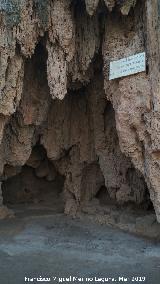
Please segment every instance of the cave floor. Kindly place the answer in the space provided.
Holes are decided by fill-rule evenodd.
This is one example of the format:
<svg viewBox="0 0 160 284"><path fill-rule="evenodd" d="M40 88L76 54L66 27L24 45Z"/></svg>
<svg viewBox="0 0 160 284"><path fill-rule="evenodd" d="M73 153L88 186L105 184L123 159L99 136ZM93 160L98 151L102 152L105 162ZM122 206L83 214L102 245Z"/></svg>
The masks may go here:
<svg viewBox="0 0 160 284"><path fill-rule="evenodd" d="M0 284L14 284L29 283L25 277L29 278L30 281L31 278L48 277L52 278L49 283L60 283L60 279L57 277L84 277L84 282L73 281L69 282L61 282L62 283L87 283L85 277L92 277L95 279L90 283L97 283L95 277L112 277L118 283L125 283L119 280L119 277L125 277L129 279L126 283L132 283L132 277L140 276L147 277L144 283L151 284L156 284L160 283L160 243L137 237L113 228L103 225L96 224L87 220L74 219L65 215L51 211L43 210L37 207L37 209L18 209L15 218L0 221ZM31 283L39 283L36 279ZM114 283L110 279L107 283ZM55 281L52 277L56 277ZM46 283L42 280L41 283Z"/></svg>

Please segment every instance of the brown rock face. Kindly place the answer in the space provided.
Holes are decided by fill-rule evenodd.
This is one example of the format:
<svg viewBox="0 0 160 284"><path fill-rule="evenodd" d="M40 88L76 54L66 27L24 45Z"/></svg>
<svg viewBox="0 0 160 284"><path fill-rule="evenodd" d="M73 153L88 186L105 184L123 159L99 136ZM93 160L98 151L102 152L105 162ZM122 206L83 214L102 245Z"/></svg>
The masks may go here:
<svg viewBox="0 0 160 284"><path fill-rule="evenodd" d="M63 194L65 202L65 213L73 215L98 194L101 188L111 200L121 204L130 202L141 205L148 199L148 189L154 206L158 221L160 222L160 136L160 113L159 92L160 88L159 71L159 41L158 34L160 25L158 11L158 1L147 0L143 1L127 0L122 1L110 0L101 1L95 0L52 0L2 1L0 5L0 173L4 199L5 203L35 199L37 195L43 195L42 187L48 190L58 187L63 188ZM144 51L147 55L147 72L141 73L127 77L109 81L108 70L109 62ZM12 196L11 189L13 183L16 187L16 194ZM3 206L3 201L1 197L1 206Z"/></svg>

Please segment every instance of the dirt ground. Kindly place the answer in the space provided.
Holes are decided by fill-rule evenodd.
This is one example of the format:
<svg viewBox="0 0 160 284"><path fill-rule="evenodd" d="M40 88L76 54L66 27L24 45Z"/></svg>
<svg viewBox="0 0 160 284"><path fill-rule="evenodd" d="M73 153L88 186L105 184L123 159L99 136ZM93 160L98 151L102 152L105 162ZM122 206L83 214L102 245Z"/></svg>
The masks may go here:
<svg viewBox="0 0 160 284"><path fill-rule="evenodd" d="M87 219L83 221L66 216L61 213L55 213L51 211L29 208L31 209L21 209L17 210L16 218L0 221L0 283L3 284L42 283L48 282L43 280L50 280L49 283L97 283L99 277L99 283L131 283L160 284L160 244L156 242L152 242L148 240L142 239L113 228L96 224L89 221ZM143 277L137 279L133 277ZM82 277L79 279L73 277Z"/></svg>

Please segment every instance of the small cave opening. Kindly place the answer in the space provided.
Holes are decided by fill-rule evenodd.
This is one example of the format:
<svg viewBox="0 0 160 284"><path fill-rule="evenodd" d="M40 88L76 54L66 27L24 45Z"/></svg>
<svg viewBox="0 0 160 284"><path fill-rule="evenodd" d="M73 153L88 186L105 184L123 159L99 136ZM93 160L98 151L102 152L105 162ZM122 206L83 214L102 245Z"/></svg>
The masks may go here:
<svg viewBox="0 0 160 284"><path fill-rule="evenodd" d="M2 184L2 188L3 202L6 206L14 210L20 207L29 209L29 208L42 210L53 211L57 213L61 213L64 212L63 191L64 181L64 177L58 173L53 164L47 157L46 151L43 146L39 145L33 146L32 152L28 160L24 166L20 167L13 167L5 164L4 173L4 180Z"/></svg>
<svg viewBox="0 0 160 284"><path fill-rule="evenodd" d="M97 170L93 172L93 167L88 166L88 175L86 169L84 169L86 177L84 181L83 188L84 193L83 196L87 196L88 201L82 210L91 216L102 223L115 225L121 228L137 233L142 233L145 235L152 235L153 231L156 230L153 224L156 224L156 217L153 205L150 196L149 189L143 176L138 169L135 168L130 158L124 155L120 149L118 133L116 128L115 113L113 106L111 102L102 100L101 103L102 103L100 113L104 115L99 116L97 107L95 110L96 127L101 126L101 132L99 128L97 133L99 137L96 137L97 145L96 144L98 159ZM149 221L152 228L148 228ZM141 223L143 226L137 226ZM91 184L90 180L92 180L92 184ZM90 182L90 188L88 185Z"/></svg>
<svg viewBox="0 0 160 284"><path fill-rule="evenodd" d="M127 179L126 187L130 188L130 191L126 197L126 191L118 193L120 189L118 186L116 189L114 187L114 191L116 191L116 196L113 197L113 195L109 193L111 193L111 189L108 190L106 186L104 185L101 186L95 196L95 197L98 201L100 205L100 206L105 207L107 206L114 209L125 210L132 212L136 212L138 214L155 214L153 204L150 198L150 194L144 178L143 179L142 175L138 181L136 177L136 182L134 185L134 181L132 184L130 183L136 174L136 169L132 168L128 170L130 171L131 169L132 174L128 180ZM139 195L138 195L136 200L135 198L135 191L139 190ZM122 195L121 200L117 200L117 195ZM135 188L136 185L136 190Z"/></svg>
<svg viewBox="0 0 160 284"><path fill-rule="evenodd" d="M97 193L96 196L102 206L107 206L111 205L117 208L127 209L139 212L139 214L149 211L154 213L154 210L149 191L147 185L143 176L134 166L130 158L125 156L121 151L116 126L115 116L115 112L111 102L108 101L104 109L104 127L105 141L106 147L103 153L105 155L100 160L101 165L105 180L105 185L102 186Z"/></svg>

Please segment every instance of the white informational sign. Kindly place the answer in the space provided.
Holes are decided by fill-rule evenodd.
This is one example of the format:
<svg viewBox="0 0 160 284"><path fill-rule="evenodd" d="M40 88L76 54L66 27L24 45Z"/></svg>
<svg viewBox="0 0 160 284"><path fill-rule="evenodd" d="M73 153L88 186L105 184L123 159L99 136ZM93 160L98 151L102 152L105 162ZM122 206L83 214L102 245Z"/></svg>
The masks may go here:
<svg viewBox="0 0 160 284"><path fill-rule="evenodd" d="M122 77L135 74L146 70L146 56L145 52L144 52L131 56L115 61L110 62L110 69L109 80L111 80Z"/></svg>

